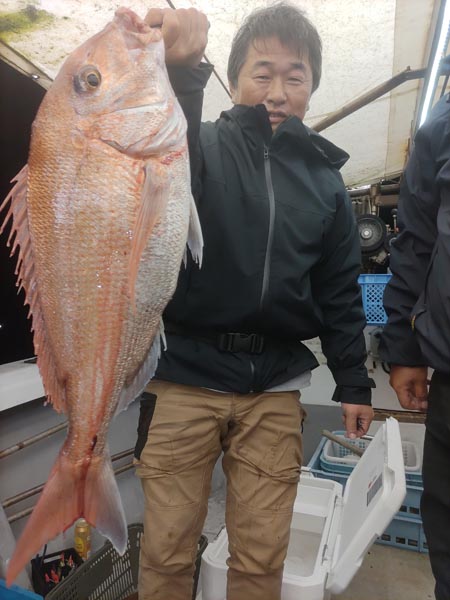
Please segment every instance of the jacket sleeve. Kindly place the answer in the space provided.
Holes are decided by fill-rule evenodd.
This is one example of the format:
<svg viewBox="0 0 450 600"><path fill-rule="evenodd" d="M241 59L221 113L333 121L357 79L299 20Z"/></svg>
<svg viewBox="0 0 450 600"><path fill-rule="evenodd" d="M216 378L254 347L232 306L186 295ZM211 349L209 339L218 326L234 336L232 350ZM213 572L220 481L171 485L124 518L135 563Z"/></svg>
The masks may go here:
<svg viewBox="0 0 450 600"><path fill-rule="evenodd" d="M196 199L199 195L200 191L200 178L202 163L199 140L199 136L203 104L204 90L213 70L213 66L202 62L198 67L192 68L177 66L168 66L168 71L170 82L186 118L188 127L187 132L188 144L191 172L191 185L193 194Z"/></svg>
<svg viewBox="0 0 450 600"><path fill-rule="evenodd" d="M366 323L358 277L361 267L361 256L358 232L351 202L342 182L342 190L336 197L337 206L334 222L324 239L324 249L321 261L314 270L312 275L313 293L317 300L323 314L324 327L320 335L323 350L337 387L331 399L339 402L371 405L371 388L376 386L368 376L365 364L367 354L364 333Z"/></svg>
<svg viewBox="0 0 450 600"><path fill-rule="evenodd" d="M400 192L398 207L398 235L391 245L390 262L392 277L385 290L384 303L388 318L380 343L380 354L383 360L391 364L414 367L426 364L411 324L412 310L424 288L429 263L437 236L437 214L439 207L439 194L436 188L436 178L440 148L445 135L449 108L444 119L433 119L433 113L425 124L417 132L412 152L405 171ZM441 110L442 106L435 109Z"/></svg>

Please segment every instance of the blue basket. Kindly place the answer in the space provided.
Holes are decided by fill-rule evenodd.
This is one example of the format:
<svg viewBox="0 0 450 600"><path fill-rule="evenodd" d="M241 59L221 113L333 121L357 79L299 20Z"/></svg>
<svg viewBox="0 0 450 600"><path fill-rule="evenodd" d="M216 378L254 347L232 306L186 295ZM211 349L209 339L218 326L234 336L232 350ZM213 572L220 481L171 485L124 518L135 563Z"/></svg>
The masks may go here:
<svg viewBox="0 0 450 600"><path fill-rule="evenodd" d="M337 462L333 462L327 459L324 450L327 440L324 439L321 445L321 451L319 455L319 461L318 468L324 471L339 473L346 475L350 475L356 463L352 464L344 464ZM407 470L405 467L405 476L406 482L412 486L423 487L423 483L421 470ZM365 451L370 441L357 439L351 443ZM339 456L346 456L352 453L351 451L339 445ZM339 430L337 431L333 431L333 434L339 437L344 437L346 432ZM404 453L405 464L407 464L406 459ZM331 443L337 446L337 443ZM403 449L405 454L405 446Z"/></svg>
<svg viewBox="0 0 450 600"><path fill-rule="evenodd" d="M0 578L0 600L43 600L43 596L39 595L15 585L11 585L8 589L4 580Z"/></svg>
<svg viewBox="0 0 450 600"><path fill-rule="evenodd" d="M428 552L424 534L423 533L420 511L420 501L423 490L422 486L415 485L411 485L407 482L407 493L402 505L397 513L384 533L376 542L421 552ZM350 475L342 473L322 470L320 467L320 457L327 439L323 437L307 466L315 477L336 481L341 484L344 489Z"/></svg>
<svg viewBox="0 0 450 600"><path fill-rule="evenodd" d="M391 277L391 274L361 274L358 279L362 292L363 305L366 316L367 325L381 325L387 323L387 316L384 309L383 300L384 290Z"/></svg>
<svg viewBox="0 0 450 600"><path fill-rule="evenodd" d="M377 539L377 543L415 551L422 553L428 553L428 547L422 525L421 521L414 520L403 516L397 515L381 536Z"/></svg>

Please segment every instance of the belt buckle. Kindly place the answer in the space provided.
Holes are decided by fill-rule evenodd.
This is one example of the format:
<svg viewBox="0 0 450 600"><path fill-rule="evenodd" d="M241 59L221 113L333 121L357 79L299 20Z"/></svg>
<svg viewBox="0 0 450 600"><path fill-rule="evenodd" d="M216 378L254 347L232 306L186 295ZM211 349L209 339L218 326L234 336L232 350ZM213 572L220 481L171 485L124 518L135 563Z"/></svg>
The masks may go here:
<svg viewBox="0 0 450 600"><path fill-rule="evenodd" d="M264 346L264 337L254 333L249 334L245 333L237 333L231 332L229 333L221 334L218 339L218 346L220 351L236 352L243 351L252 354L258 354L262 353Z"/></svg>

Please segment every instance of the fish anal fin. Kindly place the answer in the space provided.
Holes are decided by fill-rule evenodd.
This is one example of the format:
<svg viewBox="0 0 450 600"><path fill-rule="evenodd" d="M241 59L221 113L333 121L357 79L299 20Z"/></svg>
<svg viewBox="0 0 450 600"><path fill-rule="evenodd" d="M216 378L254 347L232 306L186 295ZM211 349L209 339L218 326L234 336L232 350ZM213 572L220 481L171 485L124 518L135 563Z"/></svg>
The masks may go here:
<svg viewBox="0 0 450 600"><path fill-rule="evenodd" d="M129 404L135 400L142 392L155 373L161 353L161 339L166 350L166 343L163 322L161 318L159 329L153 341L147 356L140 368L131 381L127 383L122 390L116 410L115 415L128 408Z"/></svg>
<svg viewBox="0 0 450 600"><path fill-rule="evenodd" d="M12 228L8 241L8 245L12 246L11 255L18 253L16 273L18 289L23 287L25 292L25 301L30 307L29 314L32 318L33 339L35 351L38 357L38 365L48 398L58 412L66 412L65 389L58 379L56 365L47 339L36 276L29 226L27 204L28 165L25 165L12 181L16 183L1 205L0 212L5 209L9 202L9 208L0 230L0 234L4 230L8 222L12 219Z"/></svg>
<svg viewBox="0 0 450 600"><path fill-rule="evenodd" d="M194 261L198 263L200 269L201 268L203 253L203 237L199 218L196 205L192 196L191 198L188 237L187 243Z"/></svg>
<svg viewBox="0 0 450 600"><path fill-rule="evenodd" d="M133 236L129 262L130 266L129 275L129 291L132 305L135 306L136 294L136 285L139 269L140 259L151 235L155 225L164 213L168 200L168 192L169 188L167 168L155 159L146 161L143 167L144 171L144 179L138 212L133 232Z"/></svg>

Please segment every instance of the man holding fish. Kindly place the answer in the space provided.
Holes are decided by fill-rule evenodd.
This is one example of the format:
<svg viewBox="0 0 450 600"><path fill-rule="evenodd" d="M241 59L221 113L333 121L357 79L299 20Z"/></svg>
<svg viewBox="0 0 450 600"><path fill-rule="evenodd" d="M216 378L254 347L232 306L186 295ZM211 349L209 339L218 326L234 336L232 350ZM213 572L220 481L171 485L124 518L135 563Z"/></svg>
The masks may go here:
<svg viewBox="0 0 450 600"><path fill-rule="evenodd" d="M146 500L139 583L141 600L187 600L191 595L195 556L206 513L212 470L221 451L228 484L226 521L230 544L227 600L280 599L282 572L302 459L300 390L308 385L317 360L301 341L319 336L337 387L332 398L341 403L346 433L354 438L365 434L372 418L370 381L365 367L364 316L357 278L360 268L360 247L351 205L338 171L348 155L302 124L312 92L320 85L321 41L314 27L297 8L281 3L253 13L238 31L231 49L228 73L234 107L213 123L200 124L203 93L212 66L199 64L207 41L208 19L196 10L151 10L144 21L128 8L118 8L112 21L70 53L42 102L34 122L29 157L0 209L7 209L0 231L12 221L10 240L18 255L17 274L32 315L35 351L48 402L68 416L68 433L39 499L19 539L6 571L8 586L42 546L82 517L108 538L121 554L127 548L127 525L106 439L111 419L139 395L158 369L143 398L135 454ZM166 336L168 349L161 352L161 342Z"/></svg>
<svg viewBox="0 0 450 600"><path fill-rule="evenodd" d="M200 123L202 94L213 67L200 63L207 40L207 17L195 10L150 9L145 22L162 30L170 80L187 119L192 185L204 238L203 263L200 269L189 256L181 271L175 293L164 314L167 349L162 352L155 379L148 385L142 401L135 457L146 500L140 567L139 600L186 600L190 598L197 544L205 520L213 468L222 451L227 482L226 521L230 544L227 600L279 600L283 568L302 459L301 427L306 414L299 401L301 389L309 385L312 371L319 363L302 341L318 336L337 386L332 399L341 403L345 428L350 439L365 435L374 415L370 403L372 382L365 369L364 313L357 279L360 269L360 247L351 205L338 170L349 158L344 152L302 124L312 93L318 88L321 72L321 38L301 11L285 2L251 13L233 39L227 72L234 106L214 123Z"/></svg>

